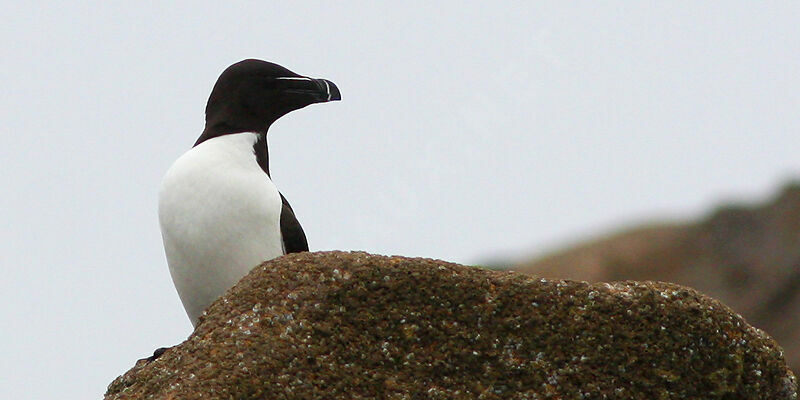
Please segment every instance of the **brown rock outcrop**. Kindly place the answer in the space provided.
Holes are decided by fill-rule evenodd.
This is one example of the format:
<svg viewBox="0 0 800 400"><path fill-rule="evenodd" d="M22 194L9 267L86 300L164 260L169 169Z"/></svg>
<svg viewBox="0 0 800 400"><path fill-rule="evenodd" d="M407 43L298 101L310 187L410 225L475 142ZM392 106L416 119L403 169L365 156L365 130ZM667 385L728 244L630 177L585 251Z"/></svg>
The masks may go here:
<svg viewBox="0 0 800 400"><path fill-rule="evenodd" d="M778 196L764 204L751 207L733 205L722 207L697 223L651 225L630 230L566 249L547 256L515 265L511 269L537 276L591 281L646 280L672 282L692 287L723 302L745 317L748 322L768 332L785 348L790 366L800 370L800 266L800 184L786 186Z"/></svg>
<svg viewBox="0 0 800 400"><path fill-rule="evenodd" d="M105 399L468 399L796 399L796 384L776 343L720 303L690 289L671 284L630 282L602 284L541 279L514 273L490 271L435 260L377 256L364 253L329 252L292 254L259 266L210 307L191 336L153 362L141 361L109 386Z"/></svg>

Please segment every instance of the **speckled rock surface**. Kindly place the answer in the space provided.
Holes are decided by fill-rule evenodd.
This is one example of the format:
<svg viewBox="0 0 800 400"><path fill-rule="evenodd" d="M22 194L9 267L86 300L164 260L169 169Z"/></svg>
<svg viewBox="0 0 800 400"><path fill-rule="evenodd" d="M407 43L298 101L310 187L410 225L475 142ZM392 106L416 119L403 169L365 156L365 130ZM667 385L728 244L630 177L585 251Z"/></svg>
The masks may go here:
<svg viewBox="0 0 800 400"><path fill-rule="evenodd" d="M768 332L784 348L789 367L800 372L800 265L800 182L786 184L777 194L762 202L750 204L727 203L695 221L651 225L602 236L598 239L578 244L546 256L509 266L514 270L542 277L592 281L650 280L671 282L691 287L721 301L745 317L748 322Z"/></svg>
<svg viewBox="0 0 800 400"><path fill-rule="evenodd" d="M110 385L105 399L603 399L796 399L796 384L778 346L762 332L751 327L722 304L681 286L648 282L601 284L546 280L518 274L466 267L436 260L377 256L364 253L325 252L290 255L261 265L212 306L188 340L171 349L154 362L141 361Z"/></svg>

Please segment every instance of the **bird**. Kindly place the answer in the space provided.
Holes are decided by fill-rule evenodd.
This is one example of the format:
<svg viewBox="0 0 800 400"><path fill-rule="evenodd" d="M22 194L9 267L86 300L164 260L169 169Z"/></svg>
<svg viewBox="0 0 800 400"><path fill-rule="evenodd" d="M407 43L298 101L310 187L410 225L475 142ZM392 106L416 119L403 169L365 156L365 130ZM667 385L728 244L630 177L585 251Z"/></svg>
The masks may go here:
<svg viewBox="0 0 800 400"><path fill-rule="evenodd" d="M312 104L341 100L341 94L337 86L329 80L303 76L277 64L261 60L247 59L230 66L221 73L212 90L205 109L205 126L192 148L178 158L165 173L158 193L158 218L170 275L192 325L196 327L200 316L209 305L250 271L263 262L289 253L309 251L305 234L291 206L272 181L269 168L267 133L272 123L288 113Z"/></svg>

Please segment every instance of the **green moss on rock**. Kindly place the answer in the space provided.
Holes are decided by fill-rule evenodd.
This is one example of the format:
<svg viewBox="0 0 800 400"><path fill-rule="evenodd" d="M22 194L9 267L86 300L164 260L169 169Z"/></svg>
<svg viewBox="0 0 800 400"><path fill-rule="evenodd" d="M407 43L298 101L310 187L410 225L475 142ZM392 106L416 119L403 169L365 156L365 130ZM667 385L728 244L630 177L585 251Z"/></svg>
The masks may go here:
<svg viewBox="0 0 800 400"><path fill-rule="evenodd" d="M588 283L534 278L518 274L467 267L436 260L378 256L365 253L326 252L294 254L262 264L211 306L190 338L151 363L141 362L110 385L105 399L188 399L203 398L258 399L776 399L796 399L796 383L777 344L720 303L682 286L651 282Z"/></svg>

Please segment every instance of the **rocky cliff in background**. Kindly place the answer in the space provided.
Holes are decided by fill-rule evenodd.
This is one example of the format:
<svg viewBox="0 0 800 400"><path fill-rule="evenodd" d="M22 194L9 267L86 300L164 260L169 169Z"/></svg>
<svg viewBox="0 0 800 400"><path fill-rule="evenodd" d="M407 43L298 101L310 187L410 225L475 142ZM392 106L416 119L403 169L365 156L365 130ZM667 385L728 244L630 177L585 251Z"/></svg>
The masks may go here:
<svg viewBox="0 0 800 400"><path fill-rule="evenodd" d="M105 399L453 399L796 399L796 384L783 359L780 348L761 331L750 326L722 304L691 289L670 284L629 282L598 284L544 279L467 267L436 260L378 256L362 253L329 252L294 254L267 262L253 271L211 306L187 341L171 349L153 362L141 361L110 385Z"/></svg>
<svg viewBox="0 0 800 400"><path fill-rule="evenodd" d="M593 281L638 280L651 280L673 282L692 287L723 302L744 316L749 323L767 331L786 349L789 364L796 370L800 370L800 185L794 184L785 187L779 195L764 204L752 206L731 205L719 208L708 216L694 223L653 225L627 231L583 244L534 260L517 264L512 269L537 276Z"/></svg>

